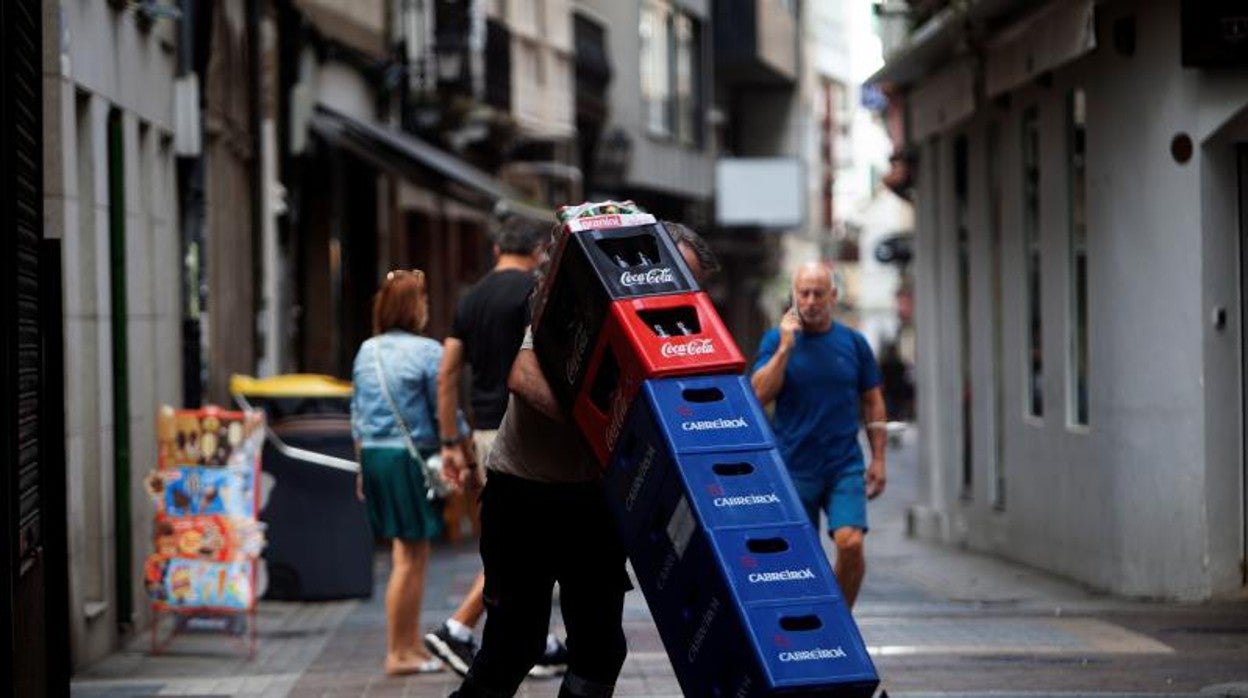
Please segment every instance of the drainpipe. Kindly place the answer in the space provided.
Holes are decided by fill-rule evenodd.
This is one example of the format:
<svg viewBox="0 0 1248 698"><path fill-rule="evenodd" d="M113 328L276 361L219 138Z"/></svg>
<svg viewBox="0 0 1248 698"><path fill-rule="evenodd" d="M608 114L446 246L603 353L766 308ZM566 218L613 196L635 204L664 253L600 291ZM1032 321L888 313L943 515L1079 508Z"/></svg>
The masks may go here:
<svg viewBox="0 0 1248 698"><path fill-rule="evenodd" d="M185 148L178 147L176 167L178 200L180 219L180 298L182 385L182 404L187 407L197 407L202 404L204 377L202 369L203 344L200 312L203 269L201 265L204 215L202 133L188 134L190 143ZM178 99L189 99L195 102L187 107L190 113L201 114L203 103L195 63L196 33L199 27L198 0L180 0L181 20L178 25L177 59ZM202 130L202 121L195 118L193 128ZM178 138L179 147L183 145L183 138Z"/></svg>
<svg viewBox="0 0 1248 698"><path fill-rule="evenodd" d="M275 118L277 96L272 89L278 82L275 66L270 74L264 74L265 66L272 66L280 59L277 43L281 40L272 20L257 10L254 19L259 43L255 51L257 70L256 112L258 121L259 159L258 195L257 199L261 257L261 276L257 323L262 344L260 357L257 362L257 375L270 376L283 372L283 309L281 299L281 261L278 237L277 215L279 203L275 194L278 190L277 171L277 126Z"/></svg>
<svg viewBox="0 0 1248 698"><path fill-rule="evenodd" d="M263 98L261 72L264 60L261 29L260 25L264 0L248 0L246 37L250 60L247 70L247 86L253 174L250 193L251 215L250 234L252 287L252 370L263 376L262 367L271 367L274 355L267 352L270 340L267 330L267 317L271 312L271 299L266 292L276 272L269 269L267 254L265 196L267 181L263 112L262 105Z"/></svg>

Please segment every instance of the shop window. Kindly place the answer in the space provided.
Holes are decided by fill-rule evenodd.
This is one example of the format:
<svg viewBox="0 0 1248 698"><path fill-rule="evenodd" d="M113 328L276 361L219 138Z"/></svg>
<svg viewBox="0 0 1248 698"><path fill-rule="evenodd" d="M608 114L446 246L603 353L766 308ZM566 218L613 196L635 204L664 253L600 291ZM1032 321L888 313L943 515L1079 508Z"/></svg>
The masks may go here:
<svg viewBox="0 0 1248 698"><path fill-rule="evenodd" d="M700 146L702 142L702 127L700 115L702 110L701 32L698 20L672 7L666 0L646 0L641 6L639 26L641 83L645 128L651 135L675 139L685 145Z"/></svg>
<svg viewBox="0 0 1248 698"><path fill-rule="evenodd" d="M1067 107L1067 152L1069 183L1068 300L1069 350L1067 396L1068 422L1073 426L1087 426L1089 422L1088 407L1088 289L1087 266L1086 167L1085 127L1086 119L1086 98L1082 88L1071 91Z"/></svg>
<svg viewBox="0 0 1248 698"><path fill-rule="evenodd" d="M961 448L962 472L961 482L963 498L971 499L974 483L973 460L973 418L971 340L971 277L969 227L969 186L968 139L964 134L955 138L953 151L954 163L955 222L957 251L959 334L960 380L960 406L962 418Z"/></svg>
<svg viewBox="0 0 1248 698"><path fill-rule="evenodd" d="M1026 368L1026 411L1032 417L1042 417L1044 411L1043 388L1043 350L1040 209L1040 131L1038 110L1032 106L1023 114L1022 123L1023 226L1025 265L1026 340L1024 347L1027 354L1024 364Z"/></svg>

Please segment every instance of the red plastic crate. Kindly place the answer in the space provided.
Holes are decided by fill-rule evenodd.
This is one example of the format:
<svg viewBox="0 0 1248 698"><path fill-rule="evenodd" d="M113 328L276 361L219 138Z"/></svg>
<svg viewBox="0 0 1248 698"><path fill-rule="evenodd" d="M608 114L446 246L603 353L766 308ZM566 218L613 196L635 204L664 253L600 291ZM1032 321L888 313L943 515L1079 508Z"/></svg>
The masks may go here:
<svg viewBox="0 0 1248 698"><path fill-rule="evenodd" d="M708 296L703 291L613 301L574 404L574 418L602 466L606 467L634 398L642 381L652 378L710 374L740 374L745 368L745 359L720 319Z"/></svg>

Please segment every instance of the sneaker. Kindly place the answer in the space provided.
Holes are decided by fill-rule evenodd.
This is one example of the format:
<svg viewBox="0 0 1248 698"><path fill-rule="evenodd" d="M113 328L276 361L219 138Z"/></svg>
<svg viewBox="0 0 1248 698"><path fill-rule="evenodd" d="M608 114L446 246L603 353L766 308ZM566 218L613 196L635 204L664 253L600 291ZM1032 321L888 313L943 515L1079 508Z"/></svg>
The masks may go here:
<svg viewBox="0 0 1248 698"><path fill-rule="evenodd" d="M563 641L556 641L556 646L552 651L548 649L529 672L529 676L540 678L547 678L561 675L566 671L568 659L568 651Z"/></svg>
<svg viewBox="0 0 1248 698"><path fill-rule="evenodd" d="M456 639L451 634L448 628L443 624L436 629L427 633L422 640L428 650L442 660L461 676L466 676L477 651L477 645L472 638L466 641Z"/></svg>

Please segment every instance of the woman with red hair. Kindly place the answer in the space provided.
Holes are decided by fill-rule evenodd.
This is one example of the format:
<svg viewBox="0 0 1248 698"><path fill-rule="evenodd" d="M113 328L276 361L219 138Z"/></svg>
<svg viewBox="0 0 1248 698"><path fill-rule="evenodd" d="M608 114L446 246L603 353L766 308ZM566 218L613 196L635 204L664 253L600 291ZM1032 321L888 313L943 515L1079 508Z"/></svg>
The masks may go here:
<svg viewBox="0 0 1248 698"><path fill-rule="evenodd" d="M393 566L386 590L387 632L386 673L392 675L440 671L444 665L424 649L420 633L420 613L430 541L441 533L443 523L438 505L431 496L424 461L439 452L441 446L436 414L437 370L442 357L442 344L420 334L429 316L425 274L419 270L390 271L373 300L373 336L362 344L353 363L352 428L360 463L356 494L365 502L374 535L391 540ZM459 414L457 432L466 437L469 428Z"/></svg>

